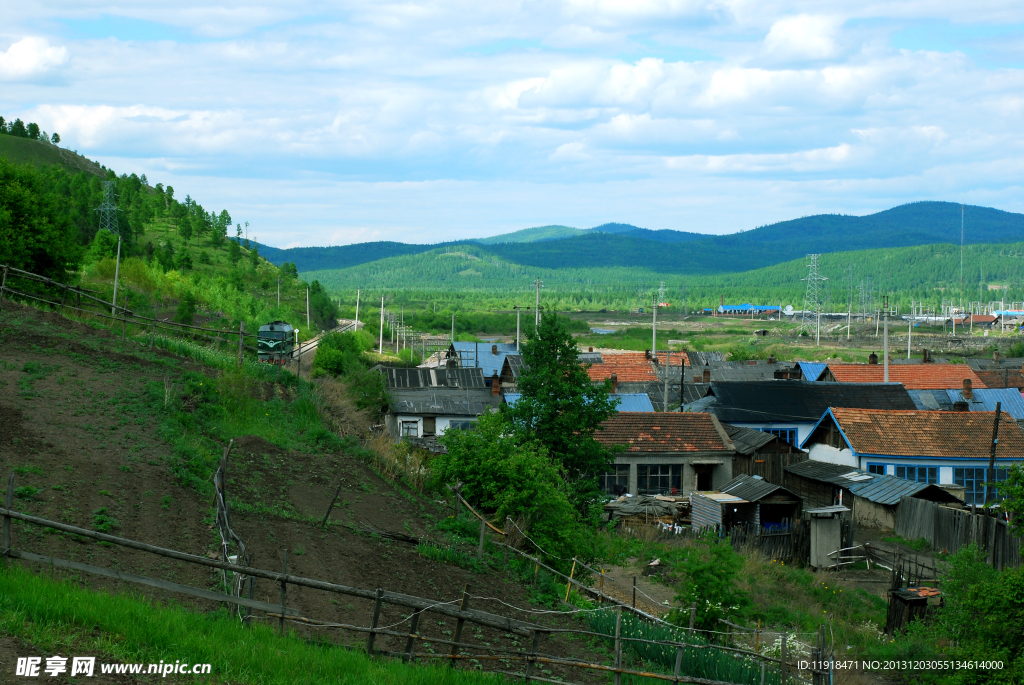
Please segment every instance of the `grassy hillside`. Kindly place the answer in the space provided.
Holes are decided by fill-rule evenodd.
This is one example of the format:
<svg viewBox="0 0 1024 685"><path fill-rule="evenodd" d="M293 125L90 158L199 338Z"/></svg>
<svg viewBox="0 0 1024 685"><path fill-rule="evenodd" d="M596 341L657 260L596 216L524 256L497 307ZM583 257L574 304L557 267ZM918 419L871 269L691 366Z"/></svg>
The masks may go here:
<svg viewBox="0 0 1024 685"><path fill-rule="evenodd" d="M19 164L29 164L37 168L52 165L58 165L66 168L70 171L80 171L104 177L104 172L100 165L76 153L52 144L8 135L0 135L0 156Z"/></svg>

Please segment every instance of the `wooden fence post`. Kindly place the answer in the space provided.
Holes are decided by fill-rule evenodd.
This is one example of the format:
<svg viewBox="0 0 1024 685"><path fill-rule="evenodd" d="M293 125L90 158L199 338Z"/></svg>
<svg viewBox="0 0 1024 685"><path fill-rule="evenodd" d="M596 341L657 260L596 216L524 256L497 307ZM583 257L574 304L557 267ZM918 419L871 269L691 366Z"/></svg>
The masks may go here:
<svg viewBox="0 0 1024 685"><path fill-rule="evenodd" d="M3 295L6 285L6 281L8 273L9 266L5 265L3 274L2 281L0 281L0 305L2 305Z"/></svg>
<svg viewBox="0 0 1024 685"><path fill-rule="evenodd" d="M383 590L377 587L375 596L375 600L371 623L371 631L368 637L367 652L370 657L374 654L374 645L376 634L376 629L378 625L382 604Z"/></svg>
<svg viewBox="0 0 1024 685"><path fill-rule="evenodd" d="M781 685L786 685L787 681L787 673L788 669L787 658L788 658L787 651L787 634L783 633L781 637L781 662L780 666L781 670Z"/></svg>
<svg viewBox="0 0 1024 685"><path fill-rule="evenodd" d="M695 624L696 602L691 603L690 614L689 629L688 631L689 637L692 638L694 630Z"/></svg>
<svg viewBox="0 0 1024 685"><path fill-rule="evenodd" d="M250 575L248 578L248 599L254 599L254 585L255 577ZM251 624L252 611L252 607L247 607L244 622L247 626ZM245 564L251 567L254 560L252 555L250 555Z"/></svg>
<svg viewBox="0 0 1024 685"><path fill-rule="evenodd" d="M677 646L676 655L673 673L673 677L678 681L680 675L683 655L683 646Z"/></svg>
<svg viewBox="0 0 1024 685"><path fill-rule="evenodd" d="M241 368L243 361L243 354L244 336L245 324L244 320L240 322L239 336L238 359L238 367Z"/></svg>
<svg viewBox="0 0 1024 685"><path fill-rule="evenodd" d="M459 652L459 646L465 621L461 616L457 620L455 633L453 639L454 643L449 654L453 657L457 656ZM460 605L460 611L464 611L468 608L469 600L469 584L465 584L462 599ZM454 667L455 659L449 659L449 667Z"/></svg>
<svg viewBox="0 0 1024 685"><path fill-rule="evenodd" d="M566 597L564 601L567 603L571 588L573 576L577 561L576 557L573 557L573 563L567 584L567 588ZM536 587L537 581L536 576L538 571L535 571L535 577L534 584ZM539 564L537 568L539 571Z"/></svg>
<svg viewBox="0 0 1024 685"><path fill-rule="evenodd" d="M284 619L285 614L287 574L288 564L288 549L286 548L283 555L283 563L282 572L285 576L281 581L280 599L281 609L281 615L279 621L279 634L283 635Z"/></svg>
<svg viewBox="0 0 1024 685"><path fill-rule="evenodd" d="M155 337L155 324L158 319L159 313L159 308L158 304L154 304L154 318L151 324L151 332L150 351L152 351L154 347Z"/></svg>
<svg viewBox="0 0 1024 685"><path fill-rule="evenodd" d="M533 659L536 655L538 651L540 633L536 630L532 630L532 639L531 650L528 656L525 672L525 683L529 683L531 679L534 663Z"/></svg>
<svg viewBox="0 0 1024 685"><path fill-rule="evenodd" d="M68 286L64 284L64 287L62 295L62 299L60 305L58 309L58 314L62 316L62 312L67 296Z"/></svg>
<svg viewBox="0 0 1024 685"><path fill-rule="evenodd" d="M326 526L327 522L338 497L339 497L342 486L343 485L339 484L329 505L326 512L324 517L321 523L321 527Z"/></svg>
<svg viewBox="0 0 1024 685"><path fill-rule="evenodd" d="M409 631L409 635L407 639L403 661L407 663L412 661L412 654L414 646L414 640L417 633L420 616L423 610L419 609L416 609L413 614Z"/></svg>
<svg viewBox="0 0 1024 685"><path fill-rule="evenodd" d="M6 514L3 518L2 531L2 553L5 558L7 553L11 548L12 544L11 539L11 519ZM9 510L13 508L14 481L15 475L13 471L9 477L6 490L5 501L5 508Z"/></svg>
<svg viewBox="0 0 1024 685"><path fill-rule="evenodd" d="M511 517L507 516L504 528L504 553L503 562L506 567L508 564L508 556L509 534L510 533L509 526L510 518Z"/></svg>
<svg viewBox="0 0 1024 685"><path fill-rule="evenodd" d="M633 587L632 604L632 608L635 609L636 607L636 593L637 587L636 582L636 578L634 575L633 580Z"/></svg>
<svg viewBox="0 0 1024 685"><path fill-rule="evenodd" d="M616 671L614 675L614 685L621 685L623 675L619 672L622 667L622 655L621 628L622 608L619 604L616 609L615 643L614 660Z"/></svg>
<svg viewBox="0 0 1024 685"><path fill-rule="evenodd" d="M481 514L478 549L477 554L477 559L478 563L482 562L482 557L484 546L484 541L486 525L486 520Z"/></svg>

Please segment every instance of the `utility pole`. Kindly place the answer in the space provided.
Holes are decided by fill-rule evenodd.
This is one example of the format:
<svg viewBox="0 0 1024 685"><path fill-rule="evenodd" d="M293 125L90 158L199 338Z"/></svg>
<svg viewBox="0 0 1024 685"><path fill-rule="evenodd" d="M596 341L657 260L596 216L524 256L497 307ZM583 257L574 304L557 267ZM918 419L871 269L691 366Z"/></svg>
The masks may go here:
<svg viewBox="0 0 1024 685"><path fill-rule="evenodd" d="M991 482L994 477L996 453L998 442L998 433L1001 410L1001 402L997 402L996 406L993 433L990 449L990 456L989 467L986 474L986 483ZM985 487L985 505L987 506L992 498L994 488L986 484Z"/></svg>
<svg viewBox="0 0 1024 685"><path fill-rule="evenodd" d="M540 312L539 295L541 287L543 287L542 281L538 277L535 284L536 288L536 300L535 323L535 333L539 329L540 317Z"/></svg>
<svg viewBox="0 0 1024 685"><path fill-rule="evenodd" d="M121 248L121 238L118 225L117 216L118 209L114 200L116 196L114 192L115 182L111 181L103 181L104 194L102 204L94 210L100 213L100 230L107 230L116 235L118 239L113 296L112 303L111 315L115 317L119 277L119 264Z"/></svg>
<svg viewBox="0 0 1024 685"><path fill-rule="evenodd" d="M384 297L382 296L380 315L380 324L379 345L378 349L382 355L383 353L383 338L384 316Z"/></svg>
<svg viewBox="0 0 1024 685"><path fill-rule="evenodd" d="M669 411L668 398L669 376L669 371L671 367L670 362L670 351L666 350L666 363L664 369L665 377L664 386L663 409L664 413Z"/></svg>
<svg viewBox="0 0 1024 685"><path fill-rule="evenodd" d="M451 342L454 346L455 338L455 316L454 311L452 315L451 330Z"/></svg>
<svg viewBox="0 0 1024 685"><path fill-rule="evenodd" d="M652 359L656 361L656 327L657 315L658 303L655 299L653 311L652 328L652 348L651 352L652 356Z"/></svg>
<svg viewBox="0 0 1024 685"><path fill-rule="evenodd" d="M883 348L884 368L884 382L889 383L889 360L888 337L888 315L889 299L887 295L883 298L884 314Z"/></svg>
<svg viewBox="0 0 1024 685"><path fill-rule="evenodd" d="M310 327L310 320L309 297L309 289L307 286L306 293L306 307L307 329L311 328Z"/></svg>
<svg viewBox="0 0 1024 685"><path fill-rule="evenodd" d="M914 321L914 304L912 300L911 306L911 310L909 319L908 324L908 336L907 357L908 361L911 357L911 343L912 329Z"/></svg>
<svg viewBox="0 0 1024 685"><path fill-rule="evenodd" d="M520 327L521 307L517 305L513 307L516 311L517 317L516 347L517 354L520 350Z"/></svg>
<svg viewBox="0 0 1024 685"><path fill-rule="evenodd" d="M848 275L850 286L848 316L847 339L849 341L851 333L852 323L852 308L853 288L852 265L848 269Z"/></svg>
<svg viewBox="0 0 1024 685"><path fill-rule="evenodd" d="M277 306L280 307L280 276L278 276L277 281Z"/></svg>
<svg viewBox="0 0 1024 685"><path fill-rule="evenodd" d="M358 331L359 316L360 300L360 291L361 290L357 289L357 297L355 315L355 330Z"/></svg>

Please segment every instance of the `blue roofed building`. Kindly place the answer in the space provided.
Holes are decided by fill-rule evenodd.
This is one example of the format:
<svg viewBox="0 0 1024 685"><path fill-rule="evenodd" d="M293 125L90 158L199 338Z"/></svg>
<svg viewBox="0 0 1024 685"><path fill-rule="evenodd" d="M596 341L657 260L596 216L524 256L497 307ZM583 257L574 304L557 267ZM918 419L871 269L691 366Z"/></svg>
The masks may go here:
<svg viewBox="0 0 1024 685"><path fill-rule="evenodd" d="M798 363L802 372L803 379L809 381L818 381L821 377L827 367L827 363L817 362L806 362L802 361Z"/></svg>
<svg viewBox="0 0 1024 685"><path fill-rule="evenodd" d="M917 409L937 411L953 411L960 402L966 403L965 410L975 412L995 412L996 404L1000 402L1000 410L1017 421L1024 420L1024 396L1015 388L952 389L938 390L907 390Z"/></svg>
<svg viewBox="0 0 1024 685"><path fill-rule="evenodd" d="M644 393L613 393L609 395L612 400L620 400L617 406L618 412L655 412L654 408L649 396ZM505 393L504 396L506 404L513 405L521 398L521 393Z"/></svg>

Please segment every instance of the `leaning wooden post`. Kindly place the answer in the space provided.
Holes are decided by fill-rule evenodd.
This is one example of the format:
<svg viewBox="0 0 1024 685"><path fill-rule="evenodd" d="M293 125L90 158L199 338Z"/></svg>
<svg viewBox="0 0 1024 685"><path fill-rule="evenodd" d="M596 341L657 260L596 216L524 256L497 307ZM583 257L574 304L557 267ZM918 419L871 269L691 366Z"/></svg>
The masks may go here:
<svg viewBox="0 0 1024 685"><path fill-rule="evenodd" d="M368 655L371 656L374 654L374 645L376 634L376 629L378 625L382 605L383 589L376 589L374 606L371 623L371 630L368 637L367 650Z"/></svg>
<svg viewBox="0 0 1024 685"><path fill-rule="evenodd" d="M159 312L159 308L158 304L154 304L154 319L151 325L151 333L150 350L152 351L154 347L155 337L155 324L158 318Z"/></svg>
<svg viewBox="0 0 1024 685"><path fill-rule="evenodd" d="M332 510L340 494L342 486L343 485L339 484L329 505L326 512L324 517L321 523L321 527L325 527L329 518Z"/></svg>
<svg viewBox="0 0 1024 685"><path fill-rule="evenodd" d="M456 628L450 653L451 657L457 656L459 652L459 646L465 621L461 615L457 620ZM462 599L460 606L460 612L464 612L468 608L469 600L469 584L465 584ZM455 659L450 657L449 663L449 667L454 667Z"/></svg>
<svg viewBox="0 0 1024 685"><path fill-rule="evenodd" d="M787 659L788 658L787 651L787 634L783 633L781 637L781 661L780 665L781 669L781 685L786 685L787 679L787 672L788 668Z"/></svg>
<svg viewBox="0 0 1024 685"><path fill-rule="evenodd" d="M5 558L12 545L11 540L11 518L6 514L3 518L2 531L2 554ZM5 508L9 510L13 509L14 480L15 476L13 471L9 476L5 498Z"/></svg>
<svg viewBox="0 0 1024 685"><path fill-rule="evenodd" d="M634 575L633 580L633 587L632 606L635 611L636 605L636 593L637 587L636 582L636 578Z"/></svg>
<svg viewBox="0 0 1024 685"><path fill-rule="evenodd" d="M615 641L614 655L615 663L614 685L621 685L622 679L621 669L622 667L622 656L621 627L622 609L621 605L617 605L616 610Z"/></svg>
<svg viewBox="0 0 1024 685"><path fill-rule="evenodd" d="M477 559L478 563L482 563L482 558L484 546L485 531L486 527L486 522L485 518L481 514L478 549L477 554Z"/></svg>
<svg viewBox="0 0 1024 685"><path fill-rule="evenodd" d="M576 557L573 557L573 564L567 584L567 589L566 596L564 600L567 604L570 591L572 585L572 581L577 561ZM535 586L536 584L536 573L535 575Z"/></svg>
<svg viewBox="0 0 1024 685"><path fill-rule="evenodd" d="M506 567L508 563L508 557L509 535L510 531L509 527L510 517L507 516L504 528L504 555L503 562Z"/></svg>
<svg viewBox="0 0 1024 685"><path fill-rule="evenodd" d="M5 290L9 266L5 265L3 274L2 281L0 281L0 304L2 304L3 294Z"/></svg>
<svg viewBox="0 0 1024 685"><path fill-rule="evenodd" d="M603 567L601 569L600 581L599 596L599 605L603 605L604 591L604 575L605 575Z"/></svg>
<svg viewBox="0 0 1024 685"><path fill-rule="evenodd" d="M60 305L58 309L58 314L62 316L63 307L66 301L67 293L69 286L65 285L63 287L62 299Z"/></svg>
<svg viewBox="0 0 1024 685"><path fill-rule="evenodd" d="M254 585L255 577L250 575L248 578L248 597L250 600L254 599ZM247 606L244 622L247 626L251 624L252 612L252 608ZM251 567L254 560L251 553L246 561L246 565Z"/></svg>
<svg viewBox="0 0 1024 685"><path fill-rule="evenodd" d="M675 678L677 683L679 679L680 675L683 656L683 645L678 645L676 651L676 655L673 673L673 677Z"/></svg>
<svg viewBox="0 0 1024 685"><path fill-rule="evenodd" d="M422 610L420 609L416 609L413 614L405 649L405 653L403 657L403 661L408 663L412 660L412 656L415 638L418 636L418 624Z"/></svg>
<svg viewBox="0 0 1024 685"><path fill-rule="evenodd" d="M287 575L288 563L288 548L284 549L282 573L285 576L281 580L280 600L281 606L281 615L279 621L279 634L283 635L283 631L285 612Z"/></svg>
<svg viewBox="0 0 1024 685"><path fill-rule="evenodd" d="M243 361L243 351L244 337L245 323L243 319L240 323L239 336L238 359L238 367L241 368Z"/></svg>
<svg viewBox="0 0 1024 685"><path fill-rule="evenodd" d="M690 614L689 629L688 633L690 638L692 638L695 626L696 602L691 603Z"/></svg>

